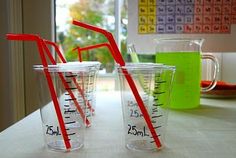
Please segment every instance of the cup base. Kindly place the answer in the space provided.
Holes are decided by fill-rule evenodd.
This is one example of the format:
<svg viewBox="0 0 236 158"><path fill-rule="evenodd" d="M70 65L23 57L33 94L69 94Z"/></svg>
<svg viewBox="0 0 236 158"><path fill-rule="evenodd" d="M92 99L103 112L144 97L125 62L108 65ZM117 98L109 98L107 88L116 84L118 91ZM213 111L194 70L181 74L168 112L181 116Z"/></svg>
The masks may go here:
<svg viewBox="0 0 236 158"><path fill-rule="evenodd" d="M66 149L64 143L64 141L62 140L57 140L59 141L54 141L47 144L48 149L55 151L58 151L65 152L77 150L83 147L84 145L84 144L78 141L70 141L71 145L71 148L70 149Z"/></svg>
<svg viewBox="0 0 236 158"><path fill-rule="evenodd" d="M161 149L157 149L155 145L155 143L150 143L150 141L146 140L136 140L132 141L127 144L126 143L126 147L130 150L141 151L157 151Z"/></svg>

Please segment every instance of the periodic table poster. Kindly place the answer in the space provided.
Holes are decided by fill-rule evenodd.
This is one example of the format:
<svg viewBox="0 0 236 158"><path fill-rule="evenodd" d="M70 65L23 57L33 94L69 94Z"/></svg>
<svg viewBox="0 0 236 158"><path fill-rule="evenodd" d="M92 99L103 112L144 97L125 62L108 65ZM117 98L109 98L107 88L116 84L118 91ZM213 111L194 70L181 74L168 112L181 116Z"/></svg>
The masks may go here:
<svg viewBox="0 0 236 158"><path fill-rule="evenodd" d="M134 43L139 54L140 53L155 53L155 44L154 39L163 38L204 38L205 40L203 47L203 52L236 52L236 0L128 0L128 43Z"/></svg>

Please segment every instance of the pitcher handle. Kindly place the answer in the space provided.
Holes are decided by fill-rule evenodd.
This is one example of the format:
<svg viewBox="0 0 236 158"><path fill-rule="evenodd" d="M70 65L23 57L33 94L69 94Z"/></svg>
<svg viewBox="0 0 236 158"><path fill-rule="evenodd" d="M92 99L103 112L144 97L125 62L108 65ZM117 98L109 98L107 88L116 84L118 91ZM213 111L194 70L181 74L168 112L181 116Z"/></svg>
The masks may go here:
<svg viewBox="0 0 236 158"><path fill-rule="evenodd" d="M203 59L207 59L212 60L214 65L214 69L213 78L210 84L208 85L210 86L205 87L201 87L201 92L206 92L211 90L216 86L217 82L217 77L219 73L219 65L218 61L216 57L208 53L205 53L201 55L202 60Z"/></svg>

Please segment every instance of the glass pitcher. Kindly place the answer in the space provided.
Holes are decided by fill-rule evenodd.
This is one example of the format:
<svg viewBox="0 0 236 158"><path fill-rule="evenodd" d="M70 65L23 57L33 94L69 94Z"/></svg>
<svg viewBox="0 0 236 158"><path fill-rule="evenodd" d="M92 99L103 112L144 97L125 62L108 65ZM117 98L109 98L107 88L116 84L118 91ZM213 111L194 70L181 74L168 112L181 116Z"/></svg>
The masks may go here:
<svg viewBox="0 0 236 158"><path fill-rule="evenodd" d="M156 39L156 62L159 63L176 66L176 72L173 84L172 96L170 106L170 108L175 109L190 109L199 107L200 103L200 92L202 91L204 92L212 90L216 85L219 66L217 59L213 55L205 53L202 55L201 48L204 41L203 39L196 39L176 38L171 39ZM200 86L201 81L201 77L202 59L208 59L213 61L215 69L214 70L213 79L211 83L208 87L204 87L204 88Z"/></svg>

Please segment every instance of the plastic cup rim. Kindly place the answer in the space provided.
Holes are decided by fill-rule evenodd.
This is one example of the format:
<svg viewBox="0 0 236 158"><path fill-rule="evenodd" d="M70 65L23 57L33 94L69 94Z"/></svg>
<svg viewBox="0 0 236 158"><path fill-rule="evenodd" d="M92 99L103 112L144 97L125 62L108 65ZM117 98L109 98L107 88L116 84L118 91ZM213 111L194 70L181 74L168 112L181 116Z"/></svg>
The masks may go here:
<svg viewBox="0 0 236 158"><path fill-rule="evenodd" d="M161 71L161 69L165 70L163 69L175 70L175 66L167 65L160 63L126 63L126 65L122 66L121 66L117 64L116 67L118 69L137 70L135 69L140 70L153 70L160 69Z"/></svg>
<svg viewBox="0 0 236 158"><path fill-rule="evenodd" d="M36 71L40 71L47 70L50 72L88 72L93 69L94 69L94 67L87 65L74 64L72 65L65 63L60 63L56 65L51 65L45 66L38 64L40 65L33 65L33 69Z"/></svg>

